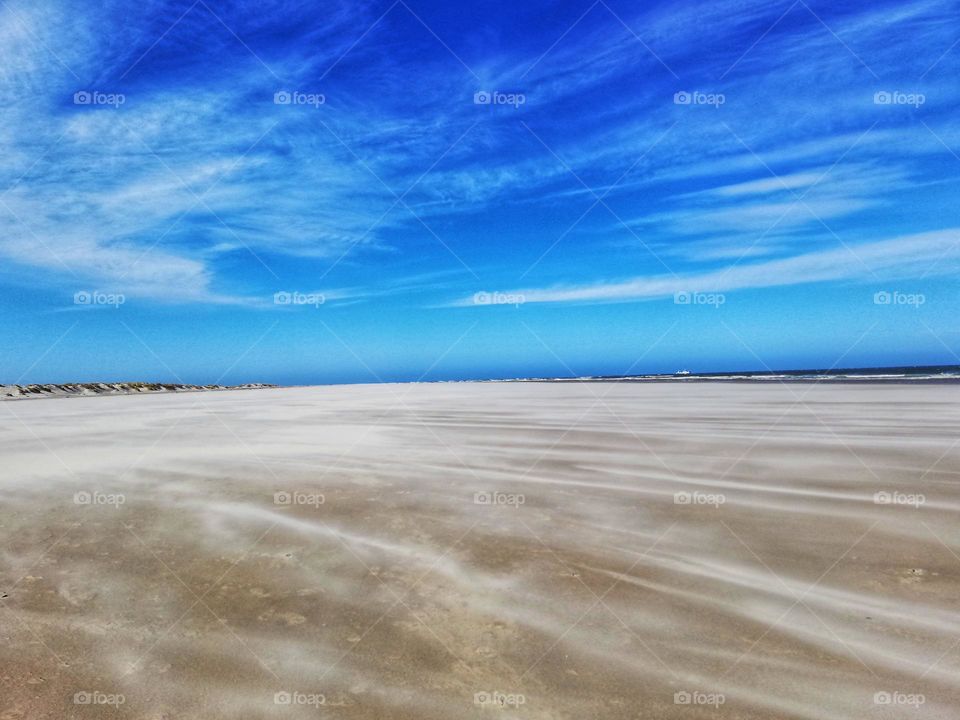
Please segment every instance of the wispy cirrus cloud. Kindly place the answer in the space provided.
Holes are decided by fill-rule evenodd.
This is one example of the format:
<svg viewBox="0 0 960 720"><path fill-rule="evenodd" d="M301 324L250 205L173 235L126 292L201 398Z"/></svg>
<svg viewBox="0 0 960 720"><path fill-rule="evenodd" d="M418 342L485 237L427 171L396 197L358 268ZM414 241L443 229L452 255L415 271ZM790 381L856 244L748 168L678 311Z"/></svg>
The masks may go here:
<svg viewBox="0 0 960 720"><path fill-rule="evenodd" d="M359 263L371 269L370 296L392 276L391 258L410 247L438 262L456 263L452 246L486 214L520 207L544 219L569 203L603 204L577 227L573 236L596 246L598 259L641 237L682 273L742 256L800 254L809 247L808 234L856 222L866 237L881 237L890 199L929 184L931 162L941 167L960 131L948 112L960 89L941 80L956 64L951 26L934 0L857 8L733 1L704 7L595 5L588 13L574 7L542 31L517 38L505 23L478 40L457 34L462 27L440 7L324 2L321 14L283 2L210 5L170 2L132 9L109 3L79 11L63 2L6 2L0 96L10 101L0 173L7 189L0 211L6 227L0 252L8 261L48 271L51 283L73 274L102 279L150 297L215 302L259 291L285 273L289 258L303 258L322 274ZM926 91L924 108L879 107L872 100L876 90ZM521 108L477 107L471 97L479 89L523 92L527 100ZM727 99L719 109L675 105L672 96L679 90L721 93ZM121 107L84 107L71 102L77 89L124 93ZM275 105L272 96L280 89L325 95L318 107ZM482 262L507 277L526 271L497 250ZM927 229L939 212L921 208L916 229ZM547 232L544 248L568 229L560 222ZM550 250L534 270L550 269L556 251Z"/></svg>
<svg viewBox="0 0 960 720"><path fill-rule="evenodd" d="M679 292L726 292L761 288L782 287L829 281L875 281L937 275L950 275L960 270L960 227L946 230L808 252L781 259L739 263L725 269L674 276L645 276L619 281L544 288L523 288L504 290L504 294L522 297L525 303L557 303L618 302L666 297ZM476 306L472 296L454 301L452 307Z"/></svg>

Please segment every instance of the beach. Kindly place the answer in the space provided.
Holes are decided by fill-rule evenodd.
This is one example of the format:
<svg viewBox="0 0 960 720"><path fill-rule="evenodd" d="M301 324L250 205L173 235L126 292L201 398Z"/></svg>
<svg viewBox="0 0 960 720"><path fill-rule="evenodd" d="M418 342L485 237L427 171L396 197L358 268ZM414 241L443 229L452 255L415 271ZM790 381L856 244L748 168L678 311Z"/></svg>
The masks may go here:
<svg viewBox="0 0 960 720"><path fill-rule="evenodd" d="M958 718L960 705L960 389L955 385L623 382L366 385L77 398L0 403L0 720L63 718L287 718L764 719Z"/></svg>

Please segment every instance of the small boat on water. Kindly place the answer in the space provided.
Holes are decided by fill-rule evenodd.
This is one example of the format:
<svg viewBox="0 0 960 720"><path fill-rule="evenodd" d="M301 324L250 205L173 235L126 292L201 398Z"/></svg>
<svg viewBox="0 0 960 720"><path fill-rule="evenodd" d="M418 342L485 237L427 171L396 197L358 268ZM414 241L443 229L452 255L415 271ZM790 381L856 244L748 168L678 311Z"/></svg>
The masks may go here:
<svg viewBox="0 0 960 720"><path fill-rule="evenodd" d="M675 372L676 377L677 376L687 376L691 374L690 370L682 369Z"/></svg>

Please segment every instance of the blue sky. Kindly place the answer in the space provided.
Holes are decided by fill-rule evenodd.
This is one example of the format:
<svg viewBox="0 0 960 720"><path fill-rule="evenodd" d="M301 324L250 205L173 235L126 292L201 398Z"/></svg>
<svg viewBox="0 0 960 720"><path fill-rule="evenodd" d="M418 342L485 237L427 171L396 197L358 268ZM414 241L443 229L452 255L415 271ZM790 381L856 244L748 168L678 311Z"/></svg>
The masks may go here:
<svg viewBox="0 0 960 720"><path fill-rule="evenodd" d="M960 23L950 2L712 2L708 3L552 2L197 2L83 3L5 0L1 5L0 316L2 382L137 380L306 383L776 368L959 363L960 175Z"/></svg>

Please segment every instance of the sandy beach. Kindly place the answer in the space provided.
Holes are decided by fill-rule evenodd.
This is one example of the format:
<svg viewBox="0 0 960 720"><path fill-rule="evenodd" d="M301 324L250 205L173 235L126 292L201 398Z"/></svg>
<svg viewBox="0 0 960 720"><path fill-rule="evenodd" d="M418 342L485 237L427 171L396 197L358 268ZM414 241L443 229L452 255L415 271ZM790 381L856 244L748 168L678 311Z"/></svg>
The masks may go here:
<svg viewBox="0 0 960 720"><path fill-rule="evenodd" d="M960 387L895 385L597 384L520 383L341 386L0 403L0 719L439 718L779 719L960 718Z"/></svg>

